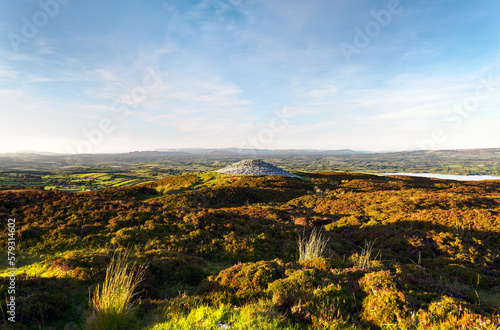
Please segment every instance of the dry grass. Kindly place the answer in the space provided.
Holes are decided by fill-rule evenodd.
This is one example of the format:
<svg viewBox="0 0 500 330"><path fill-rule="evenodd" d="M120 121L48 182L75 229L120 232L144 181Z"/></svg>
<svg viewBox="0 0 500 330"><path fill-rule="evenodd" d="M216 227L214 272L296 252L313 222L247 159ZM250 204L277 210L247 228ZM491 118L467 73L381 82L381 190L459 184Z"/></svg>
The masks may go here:
<svg viewBox="0 0 500 330"><path fill-rule="evenodd" d="M375 239L374 241L365 241L365 247L363 248L358 260L358 267L366 269L370 269L373 268L374 258L372 258L373 247L375 243ZM379 256L377 254L377 256L375 258Z"/></svg>
<svg viewBox="0 0 500 330"><path fill-rule="evenodd" d="M314 228L311 233L308 239L306 237L298 238L299 256L299 261L301 261L321 257L323 257L325 253L327 244L329 240L323 236L319 229Z"/></svg>
<svg viewBox="0 0 500 330"><path fill-rule="evenodd" d="M93 295L90 299L91 310L85 322L85 329L121 329L133 318L134 306L131 301L135 294L134 292L139 284L143 279L145 267L129 261L129 252L124 252L114 256L107 268L106 275L104 283L96 287Z"/></svg>

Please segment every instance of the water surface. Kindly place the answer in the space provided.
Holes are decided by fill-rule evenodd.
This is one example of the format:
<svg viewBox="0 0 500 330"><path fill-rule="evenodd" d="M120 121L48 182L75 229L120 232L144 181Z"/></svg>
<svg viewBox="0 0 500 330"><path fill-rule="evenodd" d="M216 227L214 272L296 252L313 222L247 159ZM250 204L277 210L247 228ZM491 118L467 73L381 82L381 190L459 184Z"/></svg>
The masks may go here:
<svg viewBox="0 0 500 330"><path fill-rule="evenodd" d="M480 175L457 175L445 174L423 173L384 173L384 175L397 175L408 176L421 177L441 179L447 180L470 181L496 180L500 180L500 176Z"/></svg>

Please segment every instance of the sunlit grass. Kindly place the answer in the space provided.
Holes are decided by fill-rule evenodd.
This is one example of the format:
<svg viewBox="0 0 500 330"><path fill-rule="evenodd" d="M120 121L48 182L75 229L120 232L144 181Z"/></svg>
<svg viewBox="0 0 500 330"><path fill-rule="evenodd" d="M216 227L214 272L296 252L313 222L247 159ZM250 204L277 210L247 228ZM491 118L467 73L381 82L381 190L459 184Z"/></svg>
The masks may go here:
<svg viewBox="0 0 500 330"><path fill-rule="evenodd" d="M261 301L252 304L248 304L239 308L234 307L228 304L222 304L218 307L203 305L197 307L186 313L173 313L173 315L165 315L166 319L147 329L151 330L174 329L201 329L264 329L299 329L299 327L291 324L284 315L276 311L270 302Z"/></svg>
<svg viewBox="0 0 500 330"><path fill-rule="evenodd" d="M104 282L96 287L89 301L91 309L85 321L85 329L120 329L126 325L133 317L134 311L134 306L131 301L138 285L143 279L145 268L143 265L138 265L134 262L129 261L129 254L125 252L114 256L108 265Z"/></svg>
<svg viewBox="0 0 500 330"><path fill-rule="evenodd" d="M361 254L359 257L357 266L361 268L368 269L372 269L374 265L374 258L372 258L373 248L375 241L365 241L365 246L362 250Z"/></svg>
<svg viewBox="0 0 500 330"><path fill-rule="evenodd" d="M174 176L163 179L160 183L154 185L154 187L158 192L163 193L167 193L173 191L178 191L195 190L207 187L222 186L226 185L232 182L231 177L233 176L229 175L222 174L215 172L206 172L202 173L194 173L188 174L181 176Z"/></svg>
<svg viewBox="0 0 500 330"><path fill-rule="evenodd" d="M309 238L303 237L298 239L299 255L299 261L307 260L324 256L329 239L325 238L322 234L318 229L314 228L310 234Z"/></svg>

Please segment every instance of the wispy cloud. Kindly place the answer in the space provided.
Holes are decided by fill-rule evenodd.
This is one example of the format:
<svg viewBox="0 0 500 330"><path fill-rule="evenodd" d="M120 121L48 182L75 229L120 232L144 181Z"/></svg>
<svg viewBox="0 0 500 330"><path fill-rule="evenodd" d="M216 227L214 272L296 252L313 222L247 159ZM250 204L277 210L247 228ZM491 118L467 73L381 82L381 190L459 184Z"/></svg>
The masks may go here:
<svg viewBox="0 0 500 330"><path fill-rule="evenodd" d="M0 42L0 100L10 124L9 133L20 141L18 146L43 140L54 147L45 150L60 151L61 145L81 142L86 132L98 129L100 120L110 120L115 128L93 152L112 150L125 145L140 149L160 148L163 141L170 146L233 146L268 127L277 109L286 109L291 116L285 130L275 133L266 148L323 148L396 149L414 148L414 139L425 138L434 127L448 128L452 125L443 120L443 114L472 95L481 79L491 77L500 81L499 46L495 33L500 29L500 24L494 13L500 4L492 1L485 4L442 1L401 1L402 12L394 16L348 64L339 46L343 42L353 43L357 27L364 29L368 22L375 21L372 11L387 10L387 2L321 0L310 2L281 0L273 1L208 0L178 2L174 1L152 2L126 1L119 6L90 0L85 2L71 2L42 30L16 53L4 40ZM480 125L487 127L497 120L498 92L486 99L458 130L448 132L448 145L489 144L494 133L480 134ZM8 5L17 16L6 16L0 30L4 35L15 27L19 31L20 18L34 8L13 2ZM66 142L54 143L62 135Z"/></svg>

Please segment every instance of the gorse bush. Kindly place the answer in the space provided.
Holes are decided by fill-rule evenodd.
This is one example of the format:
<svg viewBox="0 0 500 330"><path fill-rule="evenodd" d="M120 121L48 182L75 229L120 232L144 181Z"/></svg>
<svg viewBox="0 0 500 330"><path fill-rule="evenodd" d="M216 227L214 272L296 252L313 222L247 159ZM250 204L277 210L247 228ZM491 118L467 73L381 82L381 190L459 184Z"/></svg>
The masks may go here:
<svg viewBox="0 0 500 330"><path fill-rule="evenodd" d="M307 260L324 256L327 245L329 239L325 238L322 234L318 229L314 228L311 233L307 240L305 236L302 238L299 237L298 241L299 253L299 261Z"/></svg>
<svg viewBox="0 0 500 330"><path fill-rule="evenodd" d="M145 269L145 265L138 265L134 262L129 261L129 255L127 251L114 256L107 267L104 283L96 287L93 295L90 299L90 305L91 309L85 322L85 329L98 329L102 330L109 329L123 329L132 318L134 313L134 306L131 301L135 294L134 292L139 284L143 279Z"/></svg>

